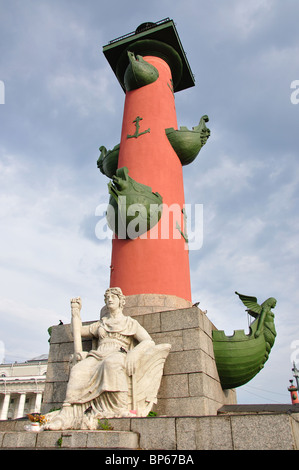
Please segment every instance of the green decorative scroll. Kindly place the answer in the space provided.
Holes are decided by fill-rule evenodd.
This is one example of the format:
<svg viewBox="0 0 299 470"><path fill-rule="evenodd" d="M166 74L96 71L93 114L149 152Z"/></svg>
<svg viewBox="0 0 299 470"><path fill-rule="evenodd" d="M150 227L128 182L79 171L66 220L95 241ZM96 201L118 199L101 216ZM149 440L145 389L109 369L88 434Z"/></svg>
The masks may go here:
<svg viewBox="0 0 299 470"><path fill-rule="evenodd" d="M139 132L140 126L139 122L144 119L138 116L137 116L135 120L132 122L135 123L136 128L135 133L131 135L129 135L128 133L127 138L137 138L142 135L150 132L150 128L142 132Z"/></svg>
<svg viewBox="0 0 299 470"><path fill-rule="evenodd" d="M150 84L156 81L159 77L159 73L157 69L151 64L145 61L141 55L136 55L132 52L128 51L129 64L125 71L124 78L124 84L127 91L131 91L142 87Z"/></svg>
<svg viewBox="0 0 299 470"><path fill-rule="evenodd" d="M145 233L157 224L161 217L162 213L162 196L158 193L153 193L150 187L137 182L128 175L128 168L124 167L117 170L108 186L110 197L107 213L107 222L109 227L119 238L128 239L133 239L138 237Z"/></svg>
<svg viewBox="0 0 299 470"><path fill-rule="evenodd" d="M274 320L274 315L271 310L276 304L276 299L271 297L260 305L258 305L256 297L246 296L236 292L243 303L248 308L247 312L256 319L251 323L249 334L245 334L244 330L236 330L232 336L226 336L224 331L217 330L213 330L213 345L216 364L221 384L223 389L229 389L238 387L245 384L251 380L263 367L268 358L275 341L276 335Z"/></svg>
<svg viewBox="0 0 299 470"><path fill-rule="evenodd" d="M183 165L187 165L194 161L198 154L201 149L205 144L210 135L210 130L206 126L206 122L210 121L206 114L200 120L198 126L194 127L190 130L186 127L181 126L179 130L175 130L174 128L169 128L165 129L166 134L169 141L179 158L182 164Z"/></svg>

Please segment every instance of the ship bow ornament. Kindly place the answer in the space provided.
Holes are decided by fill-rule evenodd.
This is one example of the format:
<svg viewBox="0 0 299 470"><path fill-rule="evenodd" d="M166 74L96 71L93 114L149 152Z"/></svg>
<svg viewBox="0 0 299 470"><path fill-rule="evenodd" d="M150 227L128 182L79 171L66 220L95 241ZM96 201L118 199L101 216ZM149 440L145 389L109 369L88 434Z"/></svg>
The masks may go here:
<svg viewBox="0 0 299 470"><path fill-rule="evenodd" d="M157 69L151 64L145 61L141 55L136 55L132 52L128 51L129 64L125 72L124 77L124 84L127 91L131 91L142 87L150 84L154 82L158 79L159 73Z"/></svg>
<svg viewBox="0 0 299 470"><path fill-rule="evenodd" d="M151 187L145 185L137 182L129 176L127 166L117 170L116 174L108 184L108 188L110 196L107 212L107 222L109 227L119 238L126 239L134 239L145 233L156 225L160 220L162 213L162 205L163 201L160 194L152 192Z"/></svg>
<svg viewBox="0 0 299 470"><path fill-rule="evenodd" d="M208 116L204 115L200 120L199 124L190 130L186 126L181 126L179 130L175 130L174 128L169 128L165 129L166 134L169 141L176 153L180 160L182 165L187 165L193 162L201 149L205 144L210 135L210 130L206 126L206 124L209 120Z"/></svg>
<svg viewBox="0 0 299 470"><path fill-rule="evenodd" d="M221 384L223 389L229 389L238 387L247 383L264 367L274 343L276 335L274 320L274 315L271 310L276 304L276 299L271 297L260 305L256 302L258 298L237 293L240 299L247 308L247 311L254 319L249 328L249 333L245 334L244 330L236 330L232 336L226 336L224 331L216 330L213 331L213 345L216 364Z"/></svg>

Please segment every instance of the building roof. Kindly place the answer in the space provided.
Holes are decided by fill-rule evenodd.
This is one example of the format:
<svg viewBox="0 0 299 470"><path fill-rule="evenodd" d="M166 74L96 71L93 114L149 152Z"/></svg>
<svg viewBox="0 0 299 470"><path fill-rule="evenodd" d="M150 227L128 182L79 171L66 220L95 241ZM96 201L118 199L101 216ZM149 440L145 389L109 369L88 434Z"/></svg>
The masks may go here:
<svg viewBox="0 0 299 470"><path fill-rule="evenodd" d="M39 356L31 359L25 362L36 362L47 361L48 359L48 354L43 354Z"/></svg>

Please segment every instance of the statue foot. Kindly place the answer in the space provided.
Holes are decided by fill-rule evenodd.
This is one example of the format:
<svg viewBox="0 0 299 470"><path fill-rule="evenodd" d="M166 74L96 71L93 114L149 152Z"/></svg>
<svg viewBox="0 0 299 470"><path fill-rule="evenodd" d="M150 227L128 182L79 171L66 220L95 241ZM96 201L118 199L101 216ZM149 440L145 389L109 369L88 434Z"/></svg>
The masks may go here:
<svg viewBox="0 0 299 470"><path fill-rule="evenodd" d="M44 428L44 429L49 430L55 431L59 430L63 430L68 428L68 421L70 421L70 414L68 410L70 406L69 404L64 404L61 410L58 410L52 413L48 413L46 416L49 420L46 424Z"/></svg>
<svg viewBox="0 0 299 470"><path fill-rule="evenodd" d="M65 429L64 424L64 420L57 416L56 418L52 418L54 419L47 425L45 429L53 431L56 431Z"/></svg>

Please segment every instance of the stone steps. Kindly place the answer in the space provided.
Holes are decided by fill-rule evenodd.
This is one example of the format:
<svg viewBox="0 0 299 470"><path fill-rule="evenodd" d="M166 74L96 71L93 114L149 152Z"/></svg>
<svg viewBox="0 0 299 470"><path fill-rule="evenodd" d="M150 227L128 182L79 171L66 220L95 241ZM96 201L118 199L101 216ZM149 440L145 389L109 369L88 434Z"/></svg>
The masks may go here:
<svg viewBox="0 0 299 470"><path fill-rule="evenodd" d="M113 431L107 430L90 431L84 430L47 431L33 432L24 430L24 426L28 425L28 420L20 420L0 421L0 450L14 449L27 449L44 450L48 449L83 450L99 449L108 451L121 449L128 452L133 451L132 456L137 450L154 451L179 451L212 450L299 450L299 410L296 406L282 405L277 407L237 405L236 407L225 407L221 409L219 414L215 416L195 416L132 418L113 418L108 420Z"/></svg>
<svg viewBox="0 0 299 470"><path fill-rule="evenodd" d="M125 449L130 450L138 449L139 445L139 437L138 433L127 431L79 431L42 431L38 432L24 431L0 431L0 449L34 449L38 450L47 449Z"/></svg>
<svg viewBox="0 0 299 470"><path fill-rule="evenodd" d="M29 422L27 419L15 419L17 420L0 421L0 449L35 449L39 450L46 449L130 449L139 449L139 433L128 429L122 430L102 430L88 431L88 430L46 431L34 432L25 430L25 426L28 426Z"/></svg>

